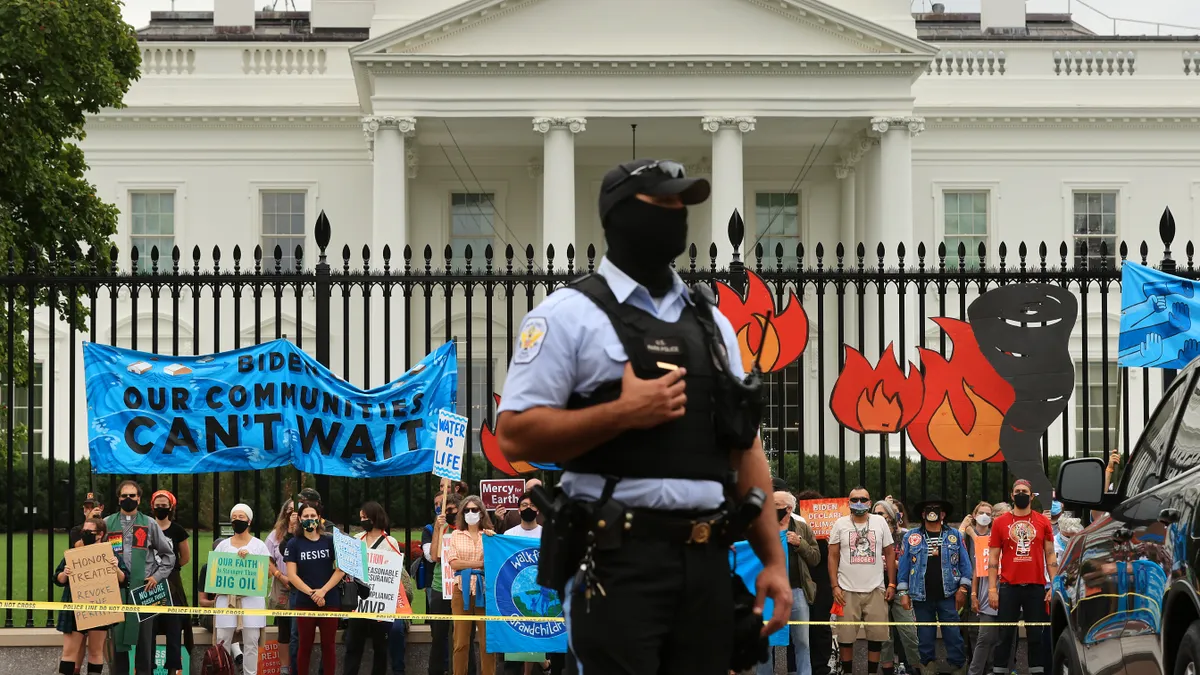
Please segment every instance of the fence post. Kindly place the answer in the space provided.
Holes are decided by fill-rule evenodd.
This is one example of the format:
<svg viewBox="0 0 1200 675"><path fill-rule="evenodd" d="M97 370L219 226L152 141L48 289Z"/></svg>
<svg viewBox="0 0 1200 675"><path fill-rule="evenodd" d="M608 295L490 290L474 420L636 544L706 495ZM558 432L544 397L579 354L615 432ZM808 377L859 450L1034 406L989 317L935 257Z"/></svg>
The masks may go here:
<svg viewBox="0 0 1200 675"><path fill-rule="evenodd" d="M1176 234L1176 224L1169 207L1166 207L1160 219L1159 228L1160 237L1164 245L1163 257L1160 264L1160 269L1170 274L1174 274L1176 270L1176 264L1171 255L1170 247ZM1163 369L1163 392L1166 393L1178 372L1173 369Z"/></svg>
<svg viewBox="0 0 1200 675"><path fill-rule="evenodd" d="M745 231L744 222L739 212L735 207L728 222L728 238L733 248L732 259L729 266L730 278L730 286L741 294L745 294L746 286L745 266L738 251L743 242Z"/></svg>
<svg viewBox="0 0 1200 675"><path fill-rule="evenodd" d="M330 317L330 309L332 289L331 278L331 268L327 260L326 252L331 239L331 226L323 209L318 216L314 232L319 254L315 270L315 307L316 359L322 365L328 368L331 362L330 351L331 322ZM316 476L317 490L327 504L331 498L328 476Z"/></svg>

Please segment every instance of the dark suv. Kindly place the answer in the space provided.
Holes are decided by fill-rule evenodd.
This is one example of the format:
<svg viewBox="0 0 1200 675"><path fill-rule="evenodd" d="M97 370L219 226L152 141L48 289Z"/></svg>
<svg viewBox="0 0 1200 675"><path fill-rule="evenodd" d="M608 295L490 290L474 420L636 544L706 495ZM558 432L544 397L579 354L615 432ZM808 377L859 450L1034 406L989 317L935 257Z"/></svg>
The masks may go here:
<svg viewBox="0 0 1200 675"><path fill-rule="evenodd" d="M1200 362L1194 362L1176 378L1151 417L1116 486L1104 486L1105 462L1097 457L1068 460L1060 468L1057 493L1061 502L1093 511L1096 522L1072 539L1060 563L1060 573L1054 582L1051 606L1054 675L1200 675L1200 494Z"/></svg>

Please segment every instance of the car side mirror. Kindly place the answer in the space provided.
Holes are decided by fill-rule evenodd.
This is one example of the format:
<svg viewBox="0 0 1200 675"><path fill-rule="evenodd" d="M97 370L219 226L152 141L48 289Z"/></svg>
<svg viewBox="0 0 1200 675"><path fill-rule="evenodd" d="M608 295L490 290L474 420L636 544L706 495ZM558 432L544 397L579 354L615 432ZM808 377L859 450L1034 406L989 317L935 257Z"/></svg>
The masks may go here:
<svg viewBox="0 0 1200 675"><path fill-rule="evenodd" d="M1095 508L1102 506L1105 500L1104 474L1106 465L1102 459L1090 457L1065 460L1059 468L1056 498L1063 503L1084 507Z"/></svg>

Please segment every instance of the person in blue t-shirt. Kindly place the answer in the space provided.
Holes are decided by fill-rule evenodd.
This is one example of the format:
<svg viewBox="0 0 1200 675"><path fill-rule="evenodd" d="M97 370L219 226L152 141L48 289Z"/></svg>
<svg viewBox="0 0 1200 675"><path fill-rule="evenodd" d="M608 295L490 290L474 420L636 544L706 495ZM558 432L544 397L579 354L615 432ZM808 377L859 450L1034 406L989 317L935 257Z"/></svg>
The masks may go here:
<svg viewBox="0 0 1200 675"><path fill-rule="evenodd" d="M288 545L284 556L292 589L291 604L293 609L315 609L327 612L335 612L341 609L341 582L345 574L335 566L335 551L332 538L323 536L323 521L319 508L311 504L305 504L300 513L301 536L293 538ZM336 673L335 639L338 623L337 617L321 618L296 618L299 641L295 673L307 673L316 630L320 628L323 673Z"/></svg>

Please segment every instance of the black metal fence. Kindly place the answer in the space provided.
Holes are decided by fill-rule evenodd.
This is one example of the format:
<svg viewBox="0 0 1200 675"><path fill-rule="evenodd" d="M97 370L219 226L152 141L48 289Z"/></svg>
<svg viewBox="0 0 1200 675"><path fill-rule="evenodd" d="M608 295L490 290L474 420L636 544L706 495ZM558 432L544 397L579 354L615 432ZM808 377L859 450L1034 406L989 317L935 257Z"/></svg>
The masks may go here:
<svg viewBox="0 0 1200 675"><path fill-rule="evenodd" d="M550 252L543 268L532 250L443 251L436 259L433 249L352 253L348 245L331 261L329 222L322 213L316 225L317 258L312 265L297 249L294 269L284 269L282 251L226 252L214 247L207 263L200 248L164 256L132 250L127 269L115 249L106 260L87 254L65 260L9 253L7 269L0 269L0 289L5 315L4 426L4 598L19 600L57 599L49 578L66 544L65 531L79 522L82 496L91 490L113 505L120 476L95 476L86 460L86 404L82 386L81 340L103 342L164 354L201 354L287 337L352 383L372 387L396 377L444 340L460 341L460 411L472 418L472 428L493 423L502 367L509 361L521 318L539 299L599 263L593 246L581 255L569 246L564 265ZM908 502L934 492L951 497L964 512L981 499L1004 499L1009 476L1002 464L926 461L902 435L870 437L842 429L828 411L828 395L845 361L844 348L895 341L902 354L916 343L946 356L949 348L945 335L930 341L925 330L896 330L908 322L923 328L931 317L965 317L970 296L998 285L1041 281L1069 287L1079 296L1082 364L1099 363L1100 389L1090 366L1080 371L1075 428L1065 422L1043 438L1044 462L1051 472L1066 453L1098 455L1118 446L1126 458L1136 437L1129 423L1143 424L1161 390L1143 373L1139 392L1130 390L1130 372L1116 370L1107 317L1120 310L1119 266L1130 254L1123 243L1114 257L1105 246L1079 251L1044 244L958 252L918 245L914 251L863 246L749 248L747 260L717 261L715 245L705 257L692 245L689 264L679 271L686 282L717 282L745 290L748 269L765 282L776 302L770 311L785 310L792 292L803 306L810 324L804 358L767 376L769 404L762 438L776 472L796 487L839 496L858 483ZM230 506L243 501L255 508L254 532L265 537L281 503L304 483L318 487L335 522L357 522L358 506L370 498L386 505L395 533L408 544L430 520L435 483L429 475L367 480L301 476L290 470L187 476L133 476L145 486L144 507L154 489L171 489L179 499L178 521L194 535L218 526ZM499 474L480 451L479 437L469 437L464 477L469 483ZM1189 242L1185 269L1177 269L1170 252L1175 226L1168 210L1159 226L1165 250L1160 268L1196 278ZM6 611L5 626L35 626L35 613ZM738 247L744 234L736 212L730 223L730 241ZM1149 248L1143 241L1133 259L1146 264ZM50 626L51 614L38 612L36 624ZM1098 335L1099 353L1088 353L1089 341ZM451 269L452 259L463 260L466 269ZM206 551L195 545L193 557L201 561ZM190 565L194 585L200 563Z"/></svg>

